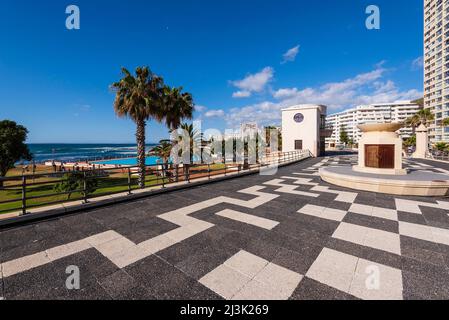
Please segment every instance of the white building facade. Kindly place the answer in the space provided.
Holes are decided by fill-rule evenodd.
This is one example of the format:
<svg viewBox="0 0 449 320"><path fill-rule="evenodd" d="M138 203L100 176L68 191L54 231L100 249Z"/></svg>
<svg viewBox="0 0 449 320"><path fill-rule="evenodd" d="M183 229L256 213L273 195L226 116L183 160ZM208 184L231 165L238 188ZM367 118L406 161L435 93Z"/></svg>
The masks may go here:
<svg viewBox="0 0 449 320"><path fill-rule="evenodd" d="M449 0L425 0L424 3L424 107L430 109L435 116L435 121L429 127L429 138L431 142L449 142L449 128L443 128L442 124L442 120L449 117Z"/></svg>
<svg viewBox="0 0 449 320"><path fill-rule="evenodd" d="M327 107L323 105L316 105L308 104L306 105L299 105L290 107L282 110L282 148L283 152L289 152L303 150L309 150L314 157L318 157L325 154L325 139L327 132L325 128L325 123Z"/></svg>
<svg viewBox="0 0 449 320"><path fill-rule="evenodd" d="M333 129L333 133L331 137L326 139L326 145L330 147L342 144L340 140L340 132L342 128L347 132L349 139L356 143L361 139L362 133L358 128L358 125L373 123L399 123L416 114L421 108L420 106L409 101L398 101L400 102L378 104L364 105L335 114L327 116L326 121L326 126ZM406 127L401 129L399 133L403 139L409 138L412 134L412 127Z"/></svg>

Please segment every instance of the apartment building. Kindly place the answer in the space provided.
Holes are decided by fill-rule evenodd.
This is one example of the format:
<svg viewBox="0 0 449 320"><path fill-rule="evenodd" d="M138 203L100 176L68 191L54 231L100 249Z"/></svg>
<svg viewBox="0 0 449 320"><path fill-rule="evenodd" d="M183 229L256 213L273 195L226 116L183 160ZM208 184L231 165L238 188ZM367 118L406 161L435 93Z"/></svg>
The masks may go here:
<svg viewBox="0 0 449 320"><path fill-rule="evenodd" d="M425 0L424 3L424 107L430 109L435 116L435 122L429 126L429 137L432 143L442 141L449 142L449 128L443 128L441 124L442 120L449 117L449 0Z"/></svg>
<svg viewBox="0 0 449 320"><path fill-rule="evenodd" d="M333 129L333 133L331 137L325 140L328 147L341 144L340 137L340 133L342 126L348 134L348 137L357 143L361 137L361 131L356 127L361 124L372 123L396 123L403 122L408 118L414 115L420 110L420 106L409 101L397 101L399 102L390 103L363 105L338 113L330 115L326 117L326 126ZM413 134L411 126L400 129L400 134L404 140Z"/></svg>

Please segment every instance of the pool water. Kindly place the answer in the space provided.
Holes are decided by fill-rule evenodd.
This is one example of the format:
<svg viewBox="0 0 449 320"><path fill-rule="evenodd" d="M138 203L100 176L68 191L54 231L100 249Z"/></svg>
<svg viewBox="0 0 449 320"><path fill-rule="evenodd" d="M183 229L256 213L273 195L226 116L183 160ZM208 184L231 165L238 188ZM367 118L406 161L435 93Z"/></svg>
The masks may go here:
<svg viewBox="0 0 449 320"><path fill-rule="evenodd" d="M139 165L138 164L137 158L123 158L125 159L121 159L109 160L93 162L93 164L110 165L134 166L135 166ZM150 156L146 158L146 165L148 166L160 164L163 162L159 157L154 156Z"/></svg>

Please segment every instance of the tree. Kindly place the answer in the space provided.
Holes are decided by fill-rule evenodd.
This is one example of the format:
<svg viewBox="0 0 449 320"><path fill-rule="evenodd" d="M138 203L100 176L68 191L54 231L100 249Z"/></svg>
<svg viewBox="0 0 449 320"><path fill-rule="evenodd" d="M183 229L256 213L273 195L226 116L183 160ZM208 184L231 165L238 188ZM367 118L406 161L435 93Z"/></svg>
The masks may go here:
<svg viewBox="0 0 449 320"><path fill-rule="evenodd" d="M340 143L344 143L345 145L349 143L349 138L348 134L344 125L343 124L340 128Z"/></svg>
<svg viewBox="0 0 449 320"><path fill-rule="evenodd" d="M189 139L189 146L184 146L189 148L189 161L191 165L195 158L200 158L201 148L201 133L196 130L192 124L183 123L180 126L182 133L179 135L178 140L181 144L188 143L184 140ZM188 150L184 150L184 152L186 151Z"/></svg>
<svg viewBox="0 0 449 320"><path fill-rule="evenodd" d="M159 145L155 147L150 150L150 154L153 154L159 157L159 158L163 160L164 175L165 177L165 173L168 169L168 163L170 160L171 153L172 151L173 145L170 140L160 140Z"/></svg>
<svg viewBox="0 0 449 320"><path fill-rule="evenodd" d="M164 92L163 103L163 110L165 117L165 122L168 128L172 131L178 129L183 121L192 119L194 110L193 96L190 93L182 92L183 88L171 88L165 85L163 92Z"/></svg>
<svg viewBox="0 0 449 320"><path fill-rule="evenodd" d="M129 117L137 124L136 137L138 152L139 182L140 189L145 187L145 175L146 171L145 164L146 159L145 150L145 137L146 124L148 120L153 119L161 123L165 117L163 107L164 85L162 78L152 73L148 67L137 67L135 77L126 69L122 67L123 78L118 82L112 84L112 88L116 94L114 105L115 112L120 117Z"/></svg>
<svg viewBox="0 0 449 320"><path fill-rule="evenodd" d="M446 151L449 147L449 145L447 143L443 142L439 142L434 145L435 149L437 149L439 151Z"/></svg>
<svg viewBox="0 0 449 320"><path fill-rule="evenodd" d="M86 196L93 193L97 190L98 186L98 182L95 175L92 171L87 171L85 172L73 172L67 173L62 177L62 181L54 186L54 191L60 193L64 192L67 193L67 200L70 200L72 194L77 191L84 190L86 194Z"/></svg>
<svg viewBox="0 0 449 320"><path fill-rule="evenodd" d="M413 135L407 139L403 142L403 146L405 149L411 147L415 147L416 145L416 135Z"/></svg>
<svg viewBox="0 0 449 320"><path fill-rule="evenodd" d="M425 99L422 98L418 99L414 101L411 102L415 104L416 104L422 107L424 106L424 100Z"/></svg>
<svg viewBox="0 0 449 320"><path fill-rule="evenodd" d="M15 163L22 160L31 161L32 159L32 155L25 143L28 135L28 130L23 126L19 125L15 122L8 120L0 121L0 178L4 177L10 169L14 168ZM3 181L0 179L0 187L3 187Z"/></svg>
<svg viewBox="0 0 449 320"><path fill-rule="evenodd" d="M415 128L422 124L427 127L435 118L434 114L429 110L431 109L422 109L419 111L413 116L405 120L405 124L414 128Z"/></svg>
<svg viewBox="0 0 449 320"><path fill-rule="evenodd" d="M449 127L449 118L445 118L442 122L442 126L447 127Z"/></svg>
<svg viewBox="0 0 449 320"><path fill-rule="evenodd" d="M266 141L267 147L271 147L271 132L274 131L278 133L278 150L276 151L281 151L282 149L282 134L280 130L276 127L272 126L266 126L265 129Z"/></svg>
<svg viewBox="0 0 449 320"><path fill-rule="evenodd" d="M165 117L165 122L170 131L171 138L173 145L171 146L177 148L178 138L176 131L184 120L188 120L192 119L194 110L194 104L192 94L184 92L182 87L178 88L171 88L165 85L164 90L164 101L163 106ZM175 164L176 168L178 168L179 162L177 158L172 160L176 163ZM178 157L178 153L173 156Z"/></svg>

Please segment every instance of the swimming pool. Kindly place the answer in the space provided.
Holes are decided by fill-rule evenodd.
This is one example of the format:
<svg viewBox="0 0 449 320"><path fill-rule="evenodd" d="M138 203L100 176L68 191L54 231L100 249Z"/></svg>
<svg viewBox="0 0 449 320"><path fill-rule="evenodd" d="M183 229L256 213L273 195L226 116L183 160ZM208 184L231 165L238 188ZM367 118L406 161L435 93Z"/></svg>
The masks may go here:
<svg viewBox="0 0 449 320"><path fill-rule="evenodd" d="M137 158L122 158L124 159L119 159L100 161L92 162L93 164L110 165L132 166L137 166L138 163ZM148 166L160 164L163 162L159 157L153 156L148 156L150 157L146 157L146 165Z"/></svg>

